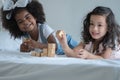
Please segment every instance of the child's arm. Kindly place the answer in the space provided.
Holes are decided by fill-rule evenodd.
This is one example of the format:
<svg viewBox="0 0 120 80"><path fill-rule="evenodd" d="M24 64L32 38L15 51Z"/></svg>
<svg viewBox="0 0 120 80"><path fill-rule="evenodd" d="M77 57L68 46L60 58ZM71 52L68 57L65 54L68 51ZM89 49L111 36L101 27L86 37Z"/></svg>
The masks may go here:
<svg viewBox="0 0 120 80"><path fill-rule="evenodd" d="M66 33L62 30L58 30L56 33L56 37L57 37L63 49L64 53L68 56L70 56L73 52L72 48L71 50L67 43Z"/></svg>
<svg viewBox="0 0 120 80"><path fill-rule="evenodd" d="M79 50L84 48L84 45L81 41L80 44L73 49L69 48L69 50L64 50L67 56L70 57L75 57L80 58L79 55ZM66 47L66 49L67 49L67 48Z"/></svg>
<svg viewBox="0 0 120 80"><path fill-rule="evenodd" d="M100 54L102 55L96 55L89 52L84 49L81 49L80 52L80 56L79 54L80 58L89 59L103 59L101 58L109 59L112 52L111 48L107 48L103 53Z"/></svg>
<svg viewBox="0 0 120 80"><path fill-rule="evenodd" d="M101 56L95 55L91 53L84 49L80 49L78 53L79 53L79 57L83 59L94 59L103 58Z"/></svg>
<svg viewBox="0 0 120 80"><path fill-rule="evenodd" d="M47 48L48 44L47 43L45 44L46 43L41 43L31 39L27 39L25 40L24 40L20 47L20 51L23 52L28 52L36 48L40 49ZM55 43L56 45L56 41L53 35L51 34L47 39L48 43Z"/></svg>
<svg viewBox="0 0 120 80"><path fill-rule="evenodd" d="M62 30L58 30L56 34L56 36L58 39L63 49L65 54L67 55L65 56L72 57L78 57L78 51L80 48L84 48L81 46L83 46L81 42L76 48L72 49L68 46L67 42L66 33Z"/></svg>
<svg viewBox="0 0 120 80"><path fill-rule="evenodd" d="M82 49L84 49L84 43L82 42L80 42L78 46L77 46L73 49L74 51Z"/></svg>
<svg viewBox="0 0 120 80"><path fill-rule="evenodd" d="M30 39L25 39L27 40L24 40L20 47L20 51L23 52L31 52L29 51L36 49L34 48L42 49L47 47L47 44L43 44L34 40Z"/></svg>
<svg viewBox="0 0 120 80"><path fill-rule="evenodd" d="M55 38L53 34L50 34L48 38L47 39L48 43L56 43L56 42Z"/></svg>

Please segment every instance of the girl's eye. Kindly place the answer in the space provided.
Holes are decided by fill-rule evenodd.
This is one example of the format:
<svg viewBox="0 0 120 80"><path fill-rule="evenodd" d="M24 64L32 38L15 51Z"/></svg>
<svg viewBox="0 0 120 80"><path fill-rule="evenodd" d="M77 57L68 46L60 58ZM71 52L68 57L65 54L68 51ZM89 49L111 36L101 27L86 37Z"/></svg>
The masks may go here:
<svg viewBox="0 0 120 80"><path fill-rule="evenodd" d="M100 27L103 25L98 25Z"/></svg>
<svg viewBox="0 0 120 80"><path fill-rule="evenodd" d="M20 24L24 21L19 21L16 23Z"/></svg>
<svg viewBox="0 0 120 80"><path fill-rule="evenodd" d="M93 23L90 23L90 25L93 25Z"/></svg>
<svg viewBox="0 0 120 80"><path fill-rule="evenodd" d="M27 16L26 19L29 19L31 17Z"/></svg>
<svg viewBox="0 0 120 80"><path fill-rule="evenodd" d="M32 16L28 15L27 14L26 19L30 19L31 17Z"/></svg>

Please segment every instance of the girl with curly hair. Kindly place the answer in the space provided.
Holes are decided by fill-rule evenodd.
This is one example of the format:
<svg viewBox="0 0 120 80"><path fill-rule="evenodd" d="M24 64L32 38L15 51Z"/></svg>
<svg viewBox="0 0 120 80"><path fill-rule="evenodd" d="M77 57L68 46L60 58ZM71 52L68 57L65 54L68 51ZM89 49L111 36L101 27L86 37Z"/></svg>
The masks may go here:
<svg viewBox="0 0 120 80"><path fill-rule="evenodd" d="M74 49L70 49L67 43L66 42L67 38L66 40L65 32L63 30L63 35L61 36L57 35L57 37L61 44L67 56L72 57L82 58L87 59L99 59L103 58L108 59L120 58L120 26L116 23L114 15L111 9L107 7L99 6L97 7L92 11L88 13L84 21L83 22L83 26L82 37L83 41L76 47Z"/></svg>
<svg viewBox="0 0 120 80"><path fill-rule="evenodd" d="M41 3L36 0L4 0L4 3L1 10L2 17L2 21L3 27L9 31L11 35L12 36L16 39L17 38L28 38L28 40L23 42L20 46L20 51L23 52L28 52L32 50L38 48L36 49L40 49L47 48L48 44L46 43L55 43L57 46L56 53L59 54L64 54L62 49L58 42L57 42L55 37L53 33L54 33L54 31L51 27L46 24L46 20L44 11ZM66 36L70 39L69 40L68 42L72 41L74 42L72 46L73 47L77 45L76 41L72 40L70 36Z"/></svg>

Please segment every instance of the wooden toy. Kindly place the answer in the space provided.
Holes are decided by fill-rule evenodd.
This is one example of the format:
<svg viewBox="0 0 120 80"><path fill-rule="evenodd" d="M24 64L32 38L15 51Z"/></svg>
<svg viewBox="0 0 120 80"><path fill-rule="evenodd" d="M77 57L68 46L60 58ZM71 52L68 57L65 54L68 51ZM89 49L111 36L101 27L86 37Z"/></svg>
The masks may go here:
<svg viewBox="0 0 120 80"><path fill-rule="evenodd" d="M41 53L38 53L37 51L36 55L37 57L41 57Z"/></svg>
<svg viewBox="0 0 120 80"><path fill-rule="evenodd" d="M31 55L34 56L36 56L36 52L35 51L31 51Z"/></svg>
<svg viewBox="0 0 120 80"><path fill-rule="evenodd" d="M56 34L57 36L62 37L62 35L65 33L61 30L58 30Z"/></svg>
<svg viewBox="0 0 120 80"><path fill-rule="evenodd" d="M48 57L54 57L55 55L55 51L56 45L53 43L49 43L48 46Z"/></svg>
<svg viewBox="0 0 120 80"><path fill-rule="evenodd" d="M46 56L48 56L48 50L47 52L48 49L47 48L43 48L43 52L39 53L41 54L41 57Z"/></svg>
<svg viewBox="0 0 120 80"><path fill-rule="evenodd" d="M41 52L32 51L31 54L33 56L42 57L46 57L44 56L49 57L54 57L55 55L55 51L56 47L55 43L48 43L48 48L43 48L43 51Z"/></svg>
<svg viewBox="0 0 120 80"><path fill-rule="evenodd" d="M64 33L63 32L63 31L61 31L60 30L59 35L61 38Z"/></svg>

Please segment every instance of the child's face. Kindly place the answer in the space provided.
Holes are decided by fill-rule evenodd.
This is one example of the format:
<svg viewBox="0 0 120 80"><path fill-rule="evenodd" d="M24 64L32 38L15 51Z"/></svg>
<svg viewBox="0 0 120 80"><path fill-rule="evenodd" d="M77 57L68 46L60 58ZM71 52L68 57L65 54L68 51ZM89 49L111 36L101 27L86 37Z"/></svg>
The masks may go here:
<svg viewBox="0 0 120 80"><path fill-rule="evenodd" d="M91 15L90 20L90 25L89 29L90 35L91 35L93 39L97 40L101 40L106 34L107 32L107 28L106 17L105 16L97 15Z"/></svg>
<svg viewBox="0 0 120 80"><path fill-rule="evenodd" d="M16 19L17 25L18 25L20 30L24 32L29 32L33 30L34 30L35 27L37 27L36 20L27 10L20 10L15 16L15 21Z"/></svg>

